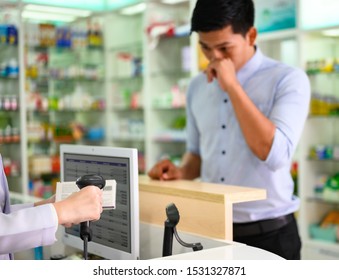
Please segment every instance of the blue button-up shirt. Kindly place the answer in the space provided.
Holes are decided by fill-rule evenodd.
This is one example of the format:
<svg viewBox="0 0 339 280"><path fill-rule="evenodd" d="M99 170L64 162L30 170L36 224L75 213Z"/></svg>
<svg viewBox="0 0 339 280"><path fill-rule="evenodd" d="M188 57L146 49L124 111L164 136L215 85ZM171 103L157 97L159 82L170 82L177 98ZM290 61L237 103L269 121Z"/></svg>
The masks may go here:
<svg viewBox="0 0 339 280"><path fill-rule="evenodd" d="M308 78L302 70L288 66L263 55L258 47L254 55L237 73L238 80L249 97L256 106L276 127L273 143L269 154L266 160L262 161L254 155L246 143L228 95L219 86L216 80L211 83L207 82L206 76L202 73L193 79L189 87L187 95L187 151L200 155L202 160L201 175L201 181L232 185L261 188L267 190L267 200L234 204L234 222L247 222L272 218L291 213L297 210L299 206L299 199L293 195L294 184L290 174L290 167L293 154L301 135L308 112L310 99L310 86Z"/></svg>

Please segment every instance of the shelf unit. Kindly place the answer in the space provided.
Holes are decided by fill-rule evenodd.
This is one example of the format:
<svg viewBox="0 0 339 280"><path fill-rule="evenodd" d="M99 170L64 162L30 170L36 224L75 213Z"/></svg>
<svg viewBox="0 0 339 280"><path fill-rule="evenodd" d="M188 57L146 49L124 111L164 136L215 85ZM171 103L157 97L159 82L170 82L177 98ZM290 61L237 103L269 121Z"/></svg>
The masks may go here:
<svg viewBox="0 0 339 280"><path fill-rule="evenodd" d="M25 37L25 55L23 64L25 71L25 94L26 126L25 133L27 138L28 182L29 193L35 196L44 197L49 197L55 190L56 183L59 179L59 148L62 143L73 143L99 145L105 144L106 117L105 72L105 54L99 29L96 34L98 43L93 44L87 25L93 26L93 20L96 24L102 19L91 16L90 18L80 19L73 23L60 26L52 24L41 24L25 22L23 33Z"/></svg>
<svg viewBox="0 0 339 280"><path fill-rule="evenodd" d="M0 111L2 156L6 165L6 172L9 172L8 178L10 191L26 194L30 194L31 182L35 179L59 177L59 171L51 172L45 168L51 162L40 162L40 166L37 170L31 169L32 161L46 157L55 156L56 161L51 161L57 170L59 165L58 158L59 145L66 142L101 145L106 143L104 136L106 128L106 115L105 102L106 98L104 69L105 55L104 48L96 45L92 40L89 47L80 46L79 29L85 30L90 20L101 21L102 16L96 17L95 13L89 17L64 26L74 28L78 35L76 48L55 44L40 44L43 40L37 32L39 24L32 24L24 20L21 16L24 6L22 1L1 1L1 19L5 20L4 24L13 24L17 29L17 37L15 43L2 42L0 52L1 66L5 65L4 72L8 68L10 73L8 77L4 74L0 78L0 89L1 105L5 105ZM73 130L79 134L84 133L86 137L60 137L59 131L65 132L71 122L79 128ZM57 26L53 32L40 32L42 34L51 36L63 27ZM12 162L11 166L12 174L8 171L7 164L10 159ZM34 195L45 196L40 193Z"/></svg>
<svg viewBox="0 0 339 280"><path fill-rule="evenodd" d="M107 143L110 145L124 147L133 147L138 149L139 167L139 172L143 173L145 170L145 155L146 151L145 142L145 118L144 113L145 109L144 104L145 93L144 80L144 45L143 14L139 14L132 16L123 15L117 13L108 13L105 17L105 27L104 34L106 34L105 40L106 58L106 91L108 116L107 123Z"/></svg>
<svg viewBox="0 0 339 280"><path fill-rule="evenodd" d="M333 68L333 61L339 57L339 38L326 35L325 29L316 29L302 32L301 48L303 49L303 58L305 69L309 74L312 92L312 98L310 111L310 115L307 121L301 143L303 151L300 161L300 197L302 198L300 215L302 218L300 222L301 233L303 238L303 257L306 259L339 259L339 243L333 243L329 241L320 240L312 235L310 231L311 224L319 225L324 218L330 211L339 209L339 201L328 201L319 190L319 184L323 184L327 178L334 175L339 172L339 158L319 159L314 159L310 158L311 150L313 148L320 150L322 145L332 148L339 145L339 135L338 131L339 123L339 115L331 109L338 107L339 99L339 93L338 89L339 81L339 75ZM332 29L338 29L335 25Z"/></svg>
<svg viewBox="0 0 339 280"><path fill-rule="evenodd" d="M105 34L112 34L106 38L107 65L106 69L108 106L111 117L108 121L108 140L112 145L138 148L139 154L139 173L147 172L162 156L170 156L174 160L178 159L185 151L185 134L184 130L185 114L185 92L189 78L196 73L196 49L195 36L189 36L187 32L172 34L173 30L183 29L188 22L192 2L187 2L174 5L161 4L157 1L147 1L145 13L132 16L124 16L118 13L108 13L105 19L106 27ZM160 32L155 29L160 26L164 29Z"/></svg>
<svg viewBox="0 0 339 280"><path fill-rule="evenodd" d="M148 3L145 15L145 29L147 33L145 45L145 93L145 97L146 148L147 152L146 157L146 165L148 170L158 161L164 157L169 157L174 163L179 164L181 157L185 151L185 142L186 138L185 131L185 94L189 79L197 72L197 64L196 39L195 35L189 36L189 31L188 27L192 5L194 1L181 3L176 5L167 5L159 3ZM159 30L159 26L164 30L161 34Z"/></svg>
<svg viewBox="0 0 339 280"><path fill-rule="evenodd" d="M23 53L22 45L18 43L22 40L20 32L21 21L18 4L7 1L1 1L0 6L1 41L0 44L0 65L1 63L0 86L1 109L0 115L1 155L3 159L7 176L8 183L13 186L12 191L21 192L23 183L27 180L27 168L25 160L22 155L25 155L25 135L22 134L22 130L25 126L25 117L21 109L24 105L22 93L23 86L19 63ZM5 34L8 26L14 27L13 36L7 36L7 42Z"/></svg>

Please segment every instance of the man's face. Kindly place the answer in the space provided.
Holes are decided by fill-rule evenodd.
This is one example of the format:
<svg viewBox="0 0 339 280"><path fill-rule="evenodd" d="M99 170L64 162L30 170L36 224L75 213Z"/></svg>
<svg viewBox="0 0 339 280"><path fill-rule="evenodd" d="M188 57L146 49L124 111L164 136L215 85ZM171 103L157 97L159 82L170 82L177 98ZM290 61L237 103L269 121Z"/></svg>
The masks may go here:
<svg viewBox="0 0 339 280"><path fill-rule="evenodd" d="M236 71L238 71L247 61L251 56L253 52L254 43L256 35L256 31L253 27L248 32L245 37L241 34L234 34L231 26L228 26L220 30L207 32L198 32L199 41L202 51L208 60L211 61L216 59L229 58L234 64Z"/></svg>

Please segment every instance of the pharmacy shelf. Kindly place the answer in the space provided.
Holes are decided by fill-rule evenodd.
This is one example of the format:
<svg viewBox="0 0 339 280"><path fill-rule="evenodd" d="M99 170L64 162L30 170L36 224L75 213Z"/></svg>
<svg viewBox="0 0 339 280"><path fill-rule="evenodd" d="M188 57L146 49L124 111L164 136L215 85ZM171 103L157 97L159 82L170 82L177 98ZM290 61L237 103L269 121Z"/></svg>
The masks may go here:
<svg viewBox="0 0 339 280"><path fill-rule="evenodd" d="M312 95L312 99L310 109L310 114L303 133L301 142L302 148L302 158L300 161L300 196L301 200L300 221L300 225L303 242L303 246L302 255L304 259L338 259L338 242L328 242L315 240L310 231L311 224L319 225L326 215L331 211L339 209L339 202L334 201L330 201L324 197L324 191L323 187L328 178L339 172L339 158L335 150L339 143L338 127L339 123L338 109L339 99L338 82L336 70L336 61L339 56L338 38L325 35L324 29L302 31L300 47L303 51L302 53L303 67L308 74L311 85ZM320 151L325 151L327 149L326 155ZM325 231L325 229L319 228L319 230ZM322 238L325 240L325 234Z"/></svg>
<svg viewBox="0 0 339 280"><path fill-rule="evenodd" d="M146 163L147 169L150 169L156 162L162 158L180 158L185 151L185 98L188 82L191 77L198 72L197 66L196 41L195 35L190 36L188 31L180 33L176 30L185 30L185 25L189 25L191 6L194 1L172 5L167 5L159 3L149 3L145 16L144 29L148 31L145 44L145 63L147 66L145 70L145 92L147 96L145 104L146 142ZM158 34L156 27L160 25L169 32ZM153 19L163 19L157 21ZM174 163L179 164L177 160Z"/></svg>
<svg viewBox="0 0 339 280"><path fill-rule="evenodd" d="M22 155L24 151L24 135L22 135L22 128L24 127L23 116L21 109L22 103L22 97L21 92L22 84L19 70L20 66L20 60L22 53L21 45L17 43L21 41L20 35L17 31L20 29L21 23L19 15L19 9L17 5L3 0L0 4L0 22L2 30L0 41L0 131L1 153L7 178L12 190L19 192L23 191L22 187L26 179L26 163ZM5 27L7 32L11 36L4 36Z"/></svg>
<svg viewBox="0 0 339 280"><path fill-rule="evenodd" d="M110 36L106 36L105 44L106 54L106 67L105 71L106 75L107 117L107 143L112 146L123 147L132 147L138 149L139 165L139 173L145 172L145 156L146 151L145 144L145 109L144 102L145 96L144 79L144 34L143 25L144 13L130 16L122 15L117 12L107 14L105 18L106 25L105 34L110 34Z"/></svg>

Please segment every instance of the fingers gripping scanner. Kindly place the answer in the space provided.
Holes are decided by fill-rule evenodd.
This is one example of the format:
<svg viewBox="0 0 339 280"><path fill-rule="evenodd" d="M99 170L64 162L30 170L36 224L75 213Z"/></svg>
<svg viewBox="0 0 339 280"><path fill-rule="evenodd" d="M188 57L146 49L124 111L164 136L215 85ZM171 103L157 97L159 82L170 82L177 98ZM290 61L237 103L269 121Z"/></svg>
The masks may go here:
<svg viewBox="0 0 339 280"><path fill-rule="evenodd" d="M101 189L103 189L105 185L105 180L99 175L86 175L79 177L76 181L76 185L77 185L79 189L81 189L88 186L93 185ZM81 222L80 225L80 236L83 241L84 241L84 245L83 256L86 261L88 257L87 247L88 243L92 240L92 232L90 226L90 221L85 221L87 222Z"/></svg>
<svg viewBox="0 0 339 280"><path fill-rule="evenodd" d="M173 241L173 233L176 238L179 244L185 247L192 248L194 252L195 251L202 250L203 248L202 244L200 243L187 243L182 240L179 236L176 229L176 225L177 225L180 219L179 211L174 203L170 203L166 208L166 211L167 219L164 224L165 226L163 244L163 257L172 255Z"/></svg>

